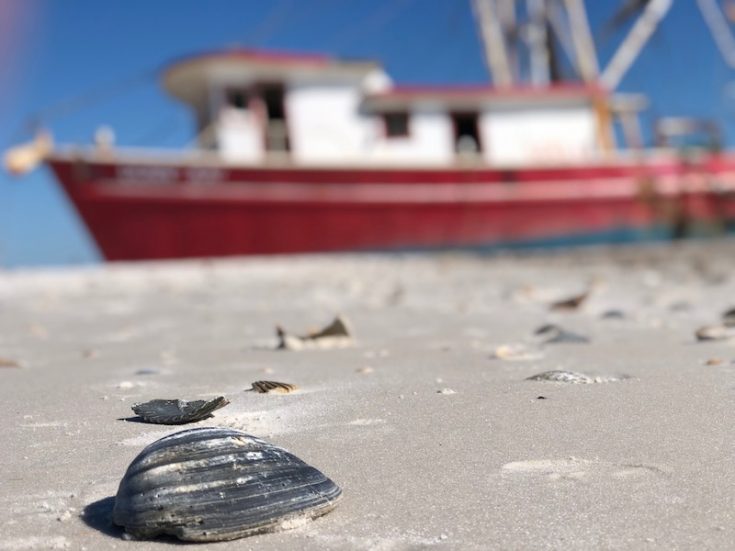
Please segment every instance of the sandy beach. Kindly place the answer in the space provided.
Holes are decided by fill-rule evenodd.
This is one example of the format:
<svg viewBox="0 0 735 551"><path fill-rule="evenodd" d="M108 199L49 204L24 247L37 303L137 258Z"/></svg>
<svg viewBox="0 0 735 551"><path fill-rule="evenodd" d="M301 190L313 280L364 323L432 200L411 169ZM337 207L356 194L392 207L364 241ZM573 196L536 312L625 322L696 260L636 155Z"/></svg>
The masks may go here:
<svg viewBox="0 0 735 551"><path fill-rule="evenodd" d="M150 442L189 426L220 426L240 429L284 447L340 484L344 496L334 512L296 529L204 546L219 549L729 549L735 545L735 440L731 434L735 419L735 339L697 342L696 329L720 322L721 314L735 304L735 242L692 242L685 245L555 252L526 256L417 255L338 255L119 265L68 269L0 272L0 358L0 407L3 442L0 451L0 549L166 549L174 541L126 541L109 520L113 496L129 462ZM134 403L156 398L206 399L222 395L232 402L209 419L182 428L127 421ZM349 320L356 341L348 348L276 351L275 325L299 334L326 324L339 313ZM611 382L572 384L525 380L550 369L579 372ZM589 342L541 342L533 331L551 322ZM300 391L282 396L244 391L260 379L296 384ZM577 309L553 310L550 304L589 291ZM495 358L499 347L515 353Z"/></svg>

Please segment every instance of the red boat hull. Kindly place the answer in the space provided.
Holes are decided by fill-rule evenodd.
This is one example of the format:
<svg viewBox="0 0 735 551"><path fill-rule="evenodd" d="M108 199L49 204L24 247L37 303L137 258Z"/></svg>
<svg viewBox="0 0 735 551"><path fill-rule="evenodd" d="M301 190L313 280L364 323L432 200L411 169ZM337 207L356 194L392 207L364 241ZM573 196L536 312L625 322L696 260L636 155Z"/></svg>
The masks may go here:
<svg viewBox="0 0 735 551"><path fill-rule="evenodd" d="M717 155L691 165L672 158L658 162L573 166L538 169L494 170L485 168L425 169L234 168L209 165L98 160L55 156L48 161L108 261L327 251L483 246L605 232L622 228L641 229L654 224L696 220L719 221L735 218L735 158Z"/></svg>

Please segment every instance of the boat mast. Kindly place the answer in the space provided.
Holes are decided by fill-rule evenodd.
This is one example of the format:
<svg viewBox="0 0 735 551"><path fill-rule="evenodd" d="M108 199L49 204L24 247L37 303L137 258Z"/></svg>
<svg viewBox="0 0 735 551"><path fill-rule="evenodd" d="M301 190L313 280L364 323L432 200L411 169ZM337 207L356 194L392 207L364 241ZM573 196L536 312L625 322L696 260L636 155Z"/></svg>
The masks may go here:
<svg viewBox="0 0 735 551"><path fill-rule="evenodd" d="M548 20L546 0L527 0L527 7L529 22L527 35L528 39L530 54L530 75L531 83L535 86L543 86L549 84L551 73L551 59L550 55L549 40L553 38L548 35Z"/></svg>

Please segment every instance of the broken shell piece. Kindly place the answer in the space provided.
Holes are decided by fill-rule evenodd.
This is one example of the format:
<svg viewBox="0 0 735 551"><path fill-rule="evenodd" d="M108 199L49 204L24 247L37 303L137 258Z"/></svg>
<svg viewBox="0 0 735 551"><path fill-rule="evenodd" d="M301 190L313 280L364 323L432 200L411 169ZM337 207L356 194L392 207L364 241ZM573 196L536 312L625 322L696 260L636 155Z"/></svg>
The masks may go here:
<svg viewBox="0 0 735 551"><path fill-rule="evenodd" d="M533 360L541 358L543 355L538 346L531 346L519 343L514 344L506 344L498 346L491 355L491 358L512 361L524 361Z"/></svg>
<svg viewBox="0 0 735 551"><path fill-rule="evenodd" d="M297 385L272 381L256 381L252 383L252 387L247 390L259 393L278 394L286 394L291 393L298 389Z"/></svg>
<svg viewBox="0 0 735 551"><path fill-rule="evenodd" d="M588 297L590 293L588 290L580 294L556 301L550 304L550 309L553 311L572 311L578 309Z"/></svg>
<svg viewBox="0 0 735 551"><path fill-rule="evenodd" d="M608 320L613 319L625 319L626 315L624 311L617 309L608 309L600 314L600 318Z"/></svg>
<svg viewBox="0 0 735 551"><path fill-rule="evenodd" d="M199 421L210 417L212 412L229 404L228 400L221 396L209 401L200 400L188 401L176 399L159 399L133 405L132 410L144 421L149 423L173 425Z"/></svg>
<svg viewBox="0 0 735 551"><path fill-rule="evenodd" d="M547 324L537 328L534 332L534 337L540 342L545 344L560 343L588 343L590 339L585 336L568 331L560 326L555 324Z"/></svg>
<svg viewBox="0 0 735 551"><path fill-rule="evenodd" d="M628 378L624 376L617 377L615 376L592 376L582 373L563 370L551 370L527 378L526 380L531 381L551 382L558 383L581 384L602 383L615 382Z"/></svg>
<svg viewBox="0 0 735 551"><path fill-rule="evenodd" d="M162 535L171 535L186 541L223 541L297 526L308 520L324 515L334 508L341 495L341 489L322 473L285 450L238 430L223 428L198 428L169 435L149 445L133 460L120 483L113 511L113 523L124 527L127 533L136 538L150 538Z"/></svg>
<svg viewBox="0 0 735 551"><path fill-rule="evenodd" d="M0 357L0 368L18 368L21 366L20 365L17 361L7 358Z"/></svg>
<svg viewBox="0 0 735 551"><path fill-rule="evenodd" d="M696 338L700 341L723 340L729 339L735 336L735 327L731 327L724 325L713 325L709 326L705 326L697 330L695 333Z"/></svg>
<svg viewBox="0 0 735 551"><path fill-rule="evenodd" d="M722 321L725 326L730 327L735 327L735 308L731 308L722 314Z"/></svg>
<svg viewBox="0 0 735 551"><path fill-rule="evenodd" d="M345 319L338 315L330 324L321 330L302 336L290 335L284 329L279 326L275 327L278 340L277 349L299 350L309 348L319 348L323 349L332 348L343 348L349 346L353 343L349 326Z"/></svg>

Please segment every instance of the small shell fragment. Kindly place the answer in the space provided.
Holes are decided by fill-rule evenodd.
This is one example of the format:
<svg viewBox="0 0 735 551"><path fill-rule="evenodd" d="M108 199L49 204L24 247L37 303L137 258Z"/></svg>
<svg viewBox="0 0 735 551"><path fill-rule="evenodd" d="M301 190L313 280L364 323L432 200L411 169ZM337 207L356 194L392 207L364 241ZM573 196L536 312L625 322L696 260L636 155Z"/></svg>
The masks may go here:
<svg viewBox="0 0 735 551"><path fill-rule="evenodd" d="M577 310L589 296L590 292L587 290L582 293L563 299L558 300L550 304L550 310L555 311L570 311Z"/></svg>
<svg viewBox="0 0 735 551"><path fill-rule="evenodd" d="M16 368L20 367L20 364L16 361L12 359L0 357L0 368Z"/></svg>
<svg viewBox="0 0 735 551"><path fill-rule="evenodd" d="M626 315L624 311L619 309L608 309L600 314L600 319L608 320L612 320L625 319Z"/></svg>
<svg viewBox="0 0 735 551"><path fill-rule="evenodd" d="M224 541L296 526L334 510L342 490L321 472L285 450L238 430L213 427L181 431L163 438L149 445L133 460L120 483L113 511L113 522L135 538L151 538L161 535L171 535L185 541Z"/></svg>
<svg viewBox="0 0 735 551"><path fill-rule="evenodd" d="M585 336L569 331L558 325L554 324L547 324L537 328L534 332L534 338L540 342L545 344L564 343L589 343L589 338Z"/></svg>
<svg viewBox="0 0 735 551"><path fill-rule="evenodd" d="M735 327L735 308L731 308L726 311L722 314L722 321L725 326L730 327Z"/></svg>
<svg viewBox="0 0 735 551"><path fill-rule="evenodd" d="M297 385L273 381L256 381L252 383L252 387L247 390L259 393L270 394L286 394L294 392L298 389Z"/></svg>
<svg viewBox="0 0 735 551"><path fill-rule="evenodd" d="M526 361L540 359L543 355L539 347L531 345L527 345L520 343L513 344L506 344L496 347L490 357L493 359L497 359L511 361Z"/></svg>
<svg viewBox="0 0 735 551"><path fill-rule="evenodd" d="M322 329L302 336L288 334L282 327L277 326L276 331L278 342L277 349L295 350L308 349L315 349L342 348L351 346L353 342L349 325L345 319L338 315L331 323Z"/></svg>
<svg viewBox="0 0 735 551"><path fill-rule="evenodd" d="M144 421L149 423L173 425L182 424L199 421L210 417L212 412L229 404L228 400L221 396L209 401L202 400L190 401L175 399L158 399L143 403L134 404L131 409Z"/></svg>
<svg viewBox="0 0 735 551"><path fill-rule="evenodd" d="M700 341L725 340L735 337L735 327L731 327L726 325L711 325L702 327L695 332L696 339Z"/></svg>
<svg viewBox="0 0 735 551"><path fill-rule="evenodd" d="M528 381L552 382L557 383L580 384L603 383L616 382L624 379L628 377L604 376L592 376L582 373L563 370L551 370L527 378Z"/></svg>

